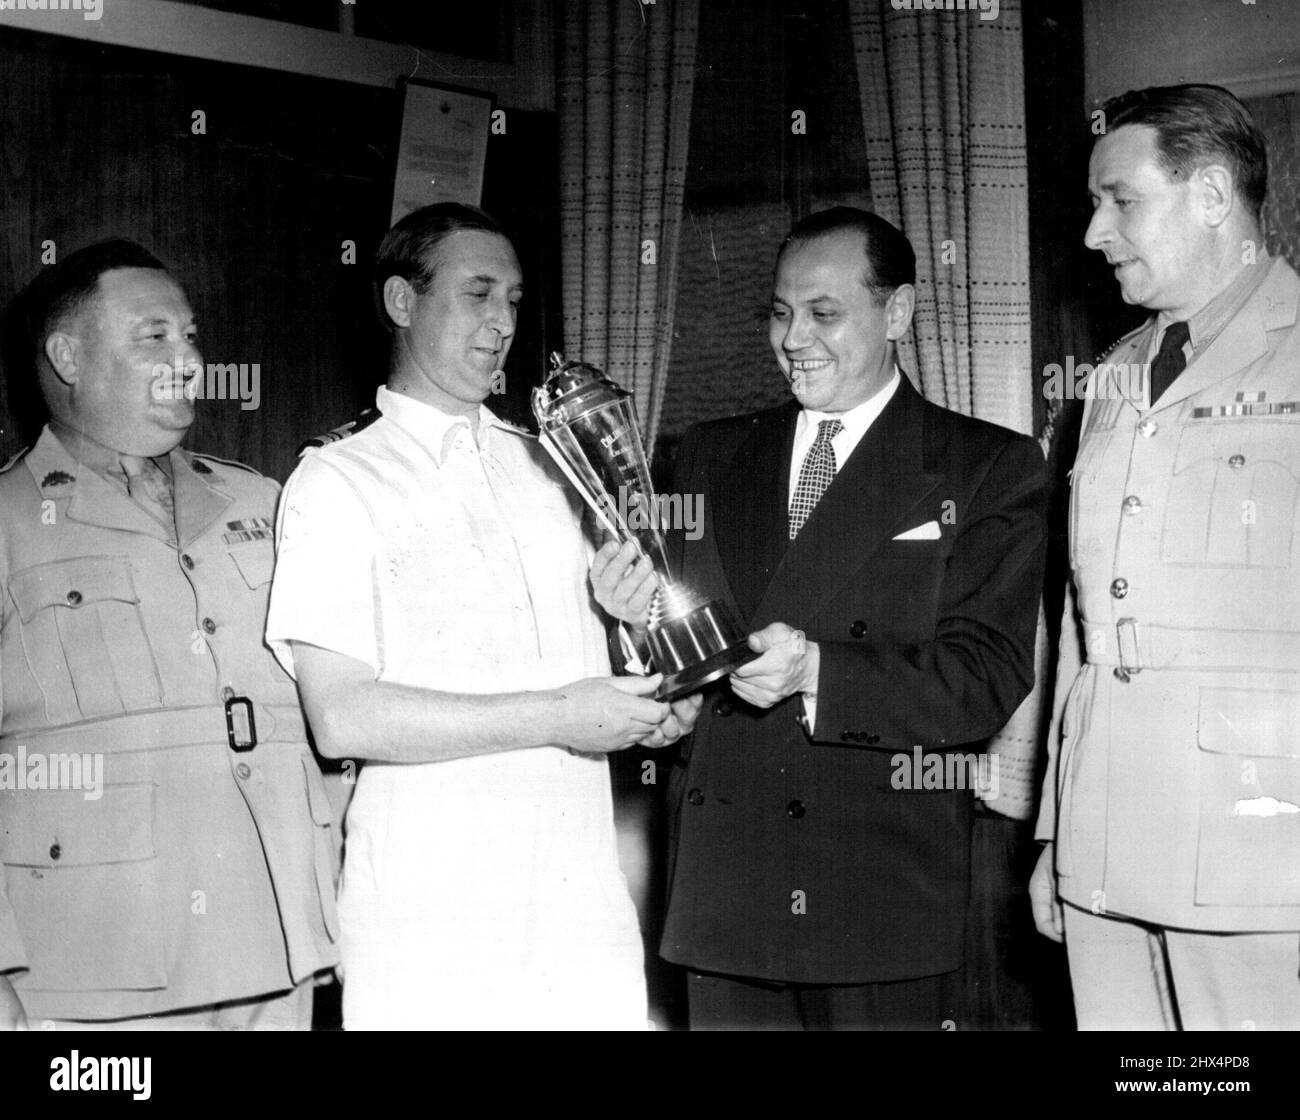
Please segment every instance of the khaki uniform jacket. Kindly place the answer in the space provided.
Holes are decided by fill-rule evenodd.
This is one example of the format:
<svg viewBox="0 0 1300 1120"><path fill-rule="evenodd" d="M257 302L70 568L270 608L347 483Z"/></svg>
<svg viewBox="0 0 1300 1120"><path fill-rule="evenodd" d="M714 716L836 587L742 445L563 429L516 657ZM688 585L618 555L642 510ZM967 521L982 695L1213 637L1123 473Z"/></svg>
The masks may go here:
<svg viewBox="0 0 1300 1120"><path fill-rule="evenodd" d="M278 486L246 468L176 450L170 456L180 548L147 512L69 454L48 428L29 452L0 477L0 683L0 971L9 971L30 1018L119 1018L278 992L336 963L336 829L317 765L311 753L294 687L261 639L274 560L272 526ZM224 698L238 695L253 700L258 744L244 753L228 746Z"/></svg>
<svg viewBox="0 0 1300 1120"><path fill-rule="evenodd" d="M1080 626L1067 603L1057 688L1059 717L1048 740L1052 755L1038 829L1039 839L1054 839L1062 899L1090 911L1196 930L1300 930L1300 324L1300 277L1280 258L1239 312L1150 410L1125 371L1144 357L1148 326L1126 336L1094 374L1072 478L1070 552Z"/></svg>

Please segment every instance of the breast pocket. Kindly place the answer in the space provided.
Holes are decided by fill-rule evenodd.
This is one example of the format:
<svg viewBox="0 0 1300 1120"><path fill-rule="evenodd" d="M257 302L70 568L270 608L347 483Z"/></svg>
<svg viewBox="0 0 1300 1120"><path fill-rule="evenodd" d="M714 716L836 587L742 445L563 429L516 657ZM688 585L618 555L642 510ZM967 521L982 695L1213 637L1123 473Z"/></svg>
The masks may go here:
<svg viewBox="0 0 1300 1120"><path fill-rule="evenodd" d="M1300 481L1300 421L1245 418L1220 421L1210 419L1190 421L1181 434L1162 532L1162 557L1167 563L1251 568L1288 567L1292 562Z"/></svg>
<svg viewBox="0 0 1300 1120"><path fill-rule="evenodd" d="M45 698L47 722L57 723L113 715L157 706L161 701L161 683L157 664L145 630L131 565L124 557L93 556L70 558L29 568L10 576L9 593L17 611L27 663Z"/></svg>
<svg viewBox="0 0 1300 1120"><path fill-rule="evenodd" d="M62 991L150 990L167 986L153 827L153 785L140 783L102 786L96 799L83 789L8 790L0 794L0 861L30 969L19 986L33 989Z"/></svg>

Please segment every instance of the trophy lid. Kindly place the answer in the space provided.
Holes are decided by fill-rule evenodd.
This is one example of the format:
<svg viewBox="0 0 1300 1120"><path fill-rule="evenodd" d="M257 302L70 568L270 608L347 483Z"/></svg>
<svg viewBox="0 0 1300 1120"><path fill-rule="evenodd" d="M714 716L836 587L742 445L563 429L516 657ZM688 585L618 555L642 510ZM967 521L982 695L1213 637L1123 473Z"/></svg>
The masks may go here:
<svg viewBox="0 0 1300 1120"><path fill-rule="evenodd" d="M544 383L533 395L533 409L539 424L544 428L557 426L571 421L594 410L631 399L631 394L619 386L596 367L579 361L565 362L559 351L551 354L552 369Z"/></svg>

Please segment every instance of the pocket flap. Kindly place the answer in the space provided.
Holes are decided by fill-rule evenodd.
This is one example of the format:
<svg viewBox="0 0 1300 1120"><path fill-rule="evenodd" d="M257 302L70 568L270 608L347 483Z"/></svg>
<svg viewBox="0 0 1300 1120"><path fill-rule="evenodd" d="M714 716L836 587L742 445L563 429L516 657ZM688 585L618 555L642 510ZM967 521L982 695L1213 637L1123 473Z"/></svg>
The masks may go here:
<svg viewBox="0 0 1300 1120"><path fill-rule="evenodd" d="M1202 750L1213 753L1267 757L1300 757L1300 692L1280 689L1215 688L1200 689L1198 720L1198 744Z"/></svg>
<svg viewBox="0 0 1300 1120"><path fill-rule="evenodd" d="M55 869L66 867L120 863L151 859L155 856L152 825L154 785L145 783L101 786L98 799L90 789L10 789L0 793L0 864Z"/></svg>
<svg viewBox="0 0 1300 1120"><path fill-rule="evenodd" d="M245 582L251 590L256 590L271 581L274 565L274 549L269 543L248 545L230 552L231 557Z"/></svg>
<svg viewBox="0 0 1300 1120"><path fill-rule="evenodd" d="M9 579L10 594L24 623L30 623L39 611L50 606L60 606L73 609L95 602L113 600L134 604L139 604L139 597L135 591L130 564L124 557L92 556L71 558L39 565L14 574Z"/></svg>

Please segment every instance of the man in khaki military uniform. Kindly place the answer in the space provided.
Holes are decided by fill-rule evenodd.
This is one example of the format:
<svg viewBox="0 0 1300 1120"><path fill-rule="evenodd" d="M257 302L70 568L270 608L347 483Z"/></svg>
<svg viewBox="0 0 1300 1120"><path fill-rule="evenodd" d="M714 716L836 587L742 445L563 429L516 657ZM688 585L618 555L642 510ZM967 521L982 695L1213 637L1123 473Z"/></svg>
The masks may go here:
<svg viewBox="0 0 1300 1120"><path fill-rule="evenodd" d="M1300 1028L1300 536L1300 278L1284 260L1266 257L1258 219L1267 181L1264 140L1241 103L1217 87L1184 86L1133 91L1105 105L1106 130L1093 149L1088 184L1096 208L1085 240L1114 266L1124 300L1155 313L1111 352L1090 383L1070 502L1070 552L1079 627L1066 607L1050 769L1038 832L1047 843L1031 886L1040 931L1066 943L1081 1028Z"/></svg>
<svg viewBox="0 0 1300 1120"><path fill-rule="evenodd" d="M74 1020L77 1026L309 1027L312 976L335 965L335 826L292 685L261 641L273 558L274 483L241 466L184 452L177 447L195 417L192 394L184 391L199 361L192 314L178 283L143 248L118 240L74 253L39 277L26 296L40 382L52 419L32 448L0 476L0 670L3 682L0 743L0 1027Z"/></svg>

